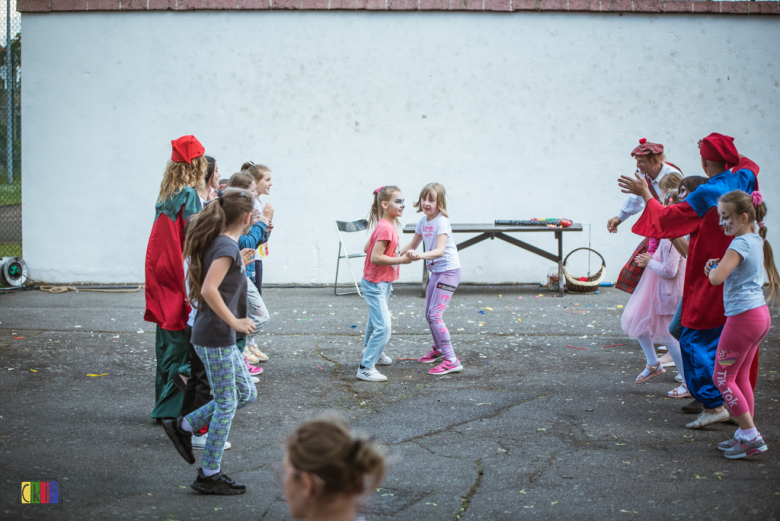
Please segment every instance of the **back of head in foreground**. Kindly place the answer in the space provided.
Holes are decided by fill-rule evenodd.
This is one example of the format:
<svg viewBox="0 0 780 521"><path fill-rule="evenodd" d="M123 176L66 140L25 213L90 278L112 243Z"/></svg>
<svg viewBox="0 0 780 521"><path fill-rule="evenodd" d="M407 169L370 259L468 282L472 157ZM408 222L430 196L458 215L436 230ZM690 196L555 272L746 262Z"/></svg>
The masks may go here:
<svg viewBox="0 0 780 521"><path fill-rule="evenodd" d="M354 521L361 500L368 492L381 484L385 471L385 457L371 440L353 434L345 422L336 416L324 416L306 422L290 435L286 444L286 457L280 468L283 472L283 482L288 507L293 518L313 521L323 518Z"/></svg>

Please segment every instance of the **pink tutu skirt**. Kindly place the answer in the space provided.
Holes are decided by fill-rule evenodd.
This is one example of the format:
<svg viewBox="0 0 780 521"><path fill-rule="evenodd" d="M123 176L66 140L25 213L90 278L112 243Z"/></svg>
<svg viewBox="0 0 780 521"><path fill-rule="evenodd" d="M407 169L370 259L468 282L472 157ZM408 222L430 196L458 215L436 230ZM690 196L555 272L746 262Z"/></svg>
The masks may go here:
<svg viewBox="0 0 780 521"><path fill-rule="evenodd" d="M669 332L669 328L673 315L657 315L658 302L657 293L658 275L650 269L645 270L635 290L625 308L621 320L622 330L633 340L645 335L650 335L654 343L673 343L674 339Z"/></svg>

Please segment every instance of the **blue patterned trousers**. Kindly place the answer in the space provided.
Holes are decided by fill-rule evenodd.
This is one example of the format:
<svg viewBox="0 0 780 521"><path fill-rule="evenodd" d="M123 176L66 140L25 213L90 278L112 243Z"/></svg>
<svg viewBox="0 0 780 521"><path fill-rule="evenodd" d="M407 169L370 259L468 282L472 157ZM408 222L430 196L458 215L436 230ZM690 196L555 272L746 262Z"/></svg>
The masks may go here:
<svg viewBox="0 0 780 521"><path fill-rule="evenodd" d="M222 347L205 347L194 345L194 349L203 362L214 399L185 417L195 432L209 424L209 430L202 460L202 468L215 471L220 470L221 459L225 444L236 410L253 402L258 397L255 385L251 382L249 374L240 352L236 346Z"/></svg>

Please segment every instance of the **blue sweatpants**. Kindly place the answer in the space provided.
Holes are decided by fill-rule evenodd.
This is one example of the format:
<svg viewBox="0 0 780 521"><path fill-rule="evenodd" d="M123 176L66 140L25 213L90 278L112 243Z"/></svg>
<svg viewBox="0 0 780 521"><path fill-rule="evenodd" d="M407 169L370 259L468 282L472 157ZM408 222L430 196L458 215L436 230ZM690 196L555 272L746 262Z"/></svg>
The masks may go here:
<svg viewBox="0 0 780 521"><path fill-rule="evenodd" d="M700 329L684 328L680 340L686 385L692 396L704 404L705 409L713 409L723 405L723 397L712 379L719 340L724 326L712 329Z"/></svg>

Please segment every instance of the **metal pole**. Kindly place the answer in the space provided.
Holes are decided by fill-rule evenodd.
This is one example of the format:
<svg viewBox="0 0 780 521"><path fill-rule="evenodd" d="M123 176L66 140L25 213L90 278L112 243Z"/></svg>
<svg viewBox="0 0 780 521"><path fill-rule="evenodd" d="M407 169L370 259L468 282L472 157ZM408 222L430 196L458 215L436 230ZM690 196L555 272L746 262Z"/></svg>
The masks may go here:
<svg viewBox="0 0 780 521"><path fill-rule="evenodd" d="M7 184L13 183L13 70L11 44L11 28L10 19L11 15L10 4L10 0L6 0L6 104L7 148Z"/></svg>

